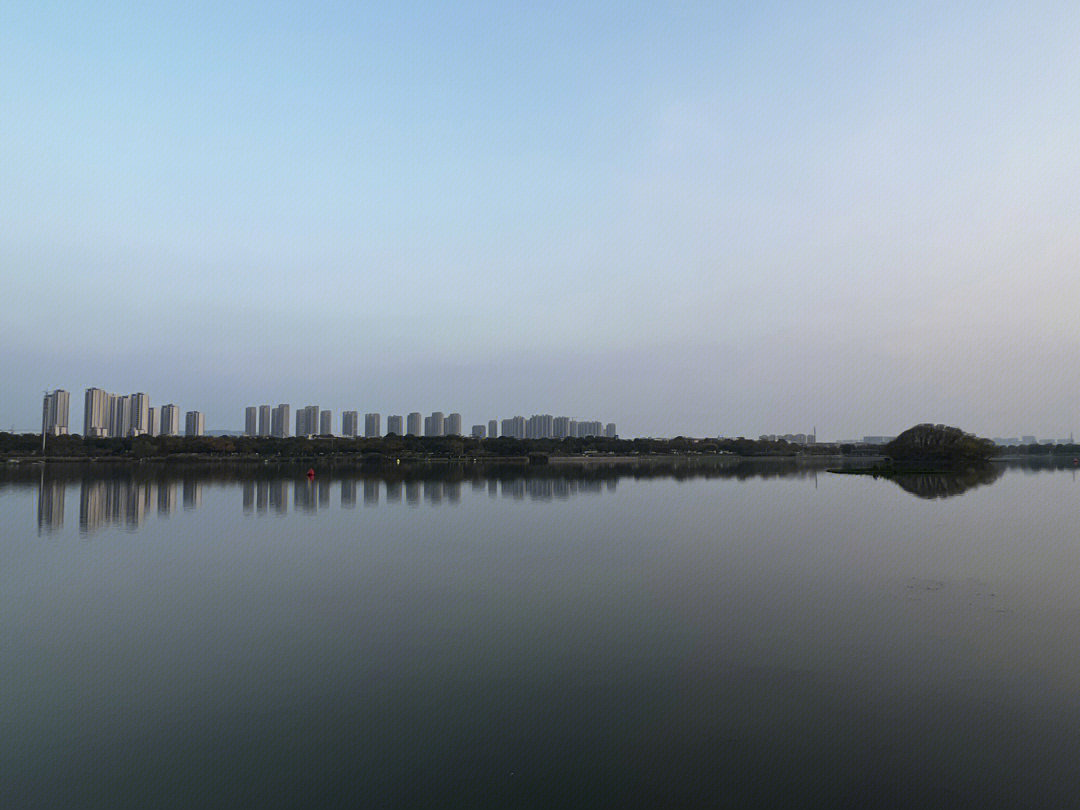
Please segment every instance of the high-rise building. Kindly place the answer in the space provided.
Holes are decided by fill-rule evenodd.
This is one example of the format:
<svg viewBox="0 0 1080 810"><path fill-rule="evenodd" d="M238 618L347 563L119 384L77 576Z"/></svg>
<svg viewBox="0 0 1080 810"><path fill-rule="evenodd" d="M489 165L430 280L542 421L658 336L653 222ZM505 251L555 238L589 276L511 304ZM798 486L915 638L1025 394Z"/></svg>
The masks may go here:
<svg viewBox="0 0 1080 810"><path fill-rule="evenodd" d="M460 413L451 413L446 418L444 424L444 435L458 436L462 435L462 418Z"/></svg>
<svg viewBox="0 0 1080 810"><path fill-rule="evenodd" d="M271 435L272 423L272 414L270 405L262 405L258 407L258 416L257 435L260 437L267 437Z"/></svg>
<svg viewBox="0 0 1080 810"><path fill-rule="evenodd" d="M399 436L403 435L403 419L401 415L389 415L387 421L387 435L391 434Z"/></svg>
<svg viewBox="0 0 1080 810"><path fill-rule="evenodd" d="M285 438L289 436L290 414L291 408L289 404L282 403L273 408L271 414L271 436L278 438Z"/></svg>
<svg viewBox="0 0 1080 810"><path fill-rule="evenodd" d="M479 439L485 439L486 430L485 426L482 424L472 425L471 432L471 437Z"/></svg>
<svg viewBox="0 0 1080 810"><path fill-rule="evenodd" d="M296 418L296 436L301 437L314 435L318 432L320 408L316 405L309 405L297 410Z"/></svg>
<svg viewBox="0 0 1080 810"><path fill-rule="evenodd" d="M108 435L108 413L109 395L106 391L96 388L88 388L85 393L84 404L84 426L83 433L84 437L102 437Z"/></svg>
<svg viewBox="0 0 1080 810"><path fill-rule="evenodd" d="M319 435L333 435L332 418L332 410L321 410L319 417Z"/></svg>
<svg viewBox="0 0 1080 810"><path fill-rule="evenodd" d="M149 434L149 399L146 393L136 393L129 396L130 406L130 423L129 434L134 436Z"/></svg>
<svg viewBox="0 0 1080 810"><path fill-rule="evenodd" d="M560 439L566 438L570 436L570 421L569 417L563 416L553 418L552 427L552 434L553 438Z"/></svg>
<svg viewBox="0 0 1080 810"><path fill-rule="evenodd" d="M349 437L356 437L358 432L358 413L355 409L342 412L342 435Z"/></svg>
<svg viewBox="0 0 1080 810"><path fill-rule="evenodd" d="M50 393L46 393L43 400L42 427L43 433L50 435L67 435L69 426L68 420L69 414L69 393L62 389L57 389Z"/></svg>
<svg viewBox="0 0 1080 810"><path fill-rule="evenodd" d="M245 408L245 424L244 435L248 437L253 437L257 435L258 429L258 410L256 406L249 406Z"/></svg>
<svg viewBox="0 0 1080 810"><path fill-rule="evenodd" d="M109 437L125 437L129 435L131 428L131 397L123 396L109 394Z"/></svg>
<svg viewBox="0 0 1080 810"><path fill-rule="evenodd" d="M615 423L607 423L604 432L604 437L612 439L617 438L616 427Z"/></svg>
<svg viewBox="0 0 1080 810"><path fill-rule="evenodd" d="M433 412L430 417L426 420L425 431L425 436L440 436L444 435L444 416L442 412Z"/></svg>
<svg viewBox="0 0 1080 810"><path fill-rule="evenodd" d="M553 417L549 414L538 414L530 417L527 421L525 427L525 438L534 439L547 438L551 438L553 433Z"/></svg>
<svg viewBox="0 0 1080 810"><path fill-rule="evenodd" d="M501 420L501 436L522 439L526 438L526 420L522 415L511 418Z"/></svg>
<svg viewBox="0 0 1080 810"><path fill-rule="evenodd" d="M600 421L579 421L577 424L578 431L577 433L578 437L598 437L603 435L603 427Z"/></svg>
<svg viewBox="0 0 1080 810"><path fill-rule="evenodd" d="M185 417L185 435L189 437L200 436L204 435L205 431L205 421L204 414L199 411L187 411Z"/></svg>
<svg viewBox="0 0 1080 810"><path fill-rule="evenodd" d="M408 414L406 431L407 435L419 436L421 433L422 415L418 412L412 412Z"/></svg>
<svg viewBox="0 0 1080 810"><path fill-rule="evenodd" d="M180 412L178 406L174 404L168 404L161 407L161 435L166 436L174 436L179 435L179 416Z"/></svg>
<svg viewBox="0 0 1080 810"><path fill-rule="evenodd" d="M496 438L498 435L498 424L497 419L491 419L488 423L488 438Z"/></svg>
<svg viewBox="0 0 1080 810"><path fill-rule="evenodd" d="M379 413L365 413L365 429L364 436L370 438L374 438L380 436L381 432L381 418Z"/></svg>
<svg viewBox="0 0 1080 810"><path fill-rule="evenodd" d="M160 409L156 407L149 407L148 412L149 419L148 426L148 435L152 436L156 436L160 435Z"/></svg>

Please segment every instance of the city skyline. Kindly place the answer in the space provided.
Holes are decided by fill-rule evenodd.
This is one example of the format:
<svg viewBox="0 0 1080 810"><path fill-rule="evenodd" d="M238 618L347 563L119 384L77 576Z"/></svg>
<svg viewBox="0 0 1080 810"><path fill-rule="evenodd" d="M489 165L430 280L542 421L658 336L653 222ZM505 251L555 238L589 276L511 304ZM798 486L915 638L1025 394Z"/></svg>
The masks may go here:
<svg viewBox="0 0 1080 810"><path fill-rule="evenodd" d="M611 437L616 435L616 423L544 414L489 419L472 425L467 431L461 413L433 412L426 416L419 412L386 415L386 431L380 430L382 412L365 412L362 427L358 410L340 410L337 423L341 429L334 428L334 410L311 405L296 409L296 432L289 430L290 404L244 406L241 418L241 428L209 428L210 432L260 437L314 436L323 435L376 437L392 434L426 436L456 435L477 438L508 436L519 438L563 438L593 435ZM147 394L116 395L92 386L84 392L83 435L95 436L136 435L181 435L179 424L180 409L176 405L150 406ZM69 415L70 393L64 389L55 389L44 394L41 426L36 430L25 429L21 432L45 432L52 436L71 433ZM817 427L807 433L759 434L757 438L763 441L782 440L798 444L833 443L886 444L895 435L863 434L852 437L817 438ZM1051 434L1052 438L1030 433L986 437L1003 446L1034 444L1072 444L1074 433L1070 430L1066 439L1061 433ZM204 412L186 411L183 435L204 435L207 431ZM740 433L719 433L715 436L754 438ZM692 433L674 433L664 439L680 435L697 438ZM635 438L624 433L621 438Z"/></svg>

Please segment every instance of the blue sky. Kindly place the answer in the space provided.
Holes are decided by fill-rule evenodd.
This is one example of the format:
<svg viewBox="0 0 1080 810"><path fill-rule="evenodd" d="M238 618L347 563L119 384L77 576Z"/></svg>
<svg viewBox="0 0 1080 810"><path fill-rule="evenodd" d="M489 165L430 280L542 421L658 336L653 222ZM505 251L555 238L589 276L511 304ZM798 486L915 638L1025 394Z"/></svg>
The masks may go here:
<svg viewBox="0 0 1080 810"><path fill-rule="evenodd" d="M74 423L80 424L82 389L94 385L206 411L209 428L240 428L244 405L283 402L388 413L461 411L466 423L540 411L616 421L624 435L749 435L818 429L823 439L896 432L918 421L943 421L988 435L1063 435L1078 430L1080 265L1080 12L1067 3L782 4L671 3L667 4L220 4L9 4L0 11L0 287L7 309L0 326L0 427L36 425L43 388L72 390Z"/></svg>

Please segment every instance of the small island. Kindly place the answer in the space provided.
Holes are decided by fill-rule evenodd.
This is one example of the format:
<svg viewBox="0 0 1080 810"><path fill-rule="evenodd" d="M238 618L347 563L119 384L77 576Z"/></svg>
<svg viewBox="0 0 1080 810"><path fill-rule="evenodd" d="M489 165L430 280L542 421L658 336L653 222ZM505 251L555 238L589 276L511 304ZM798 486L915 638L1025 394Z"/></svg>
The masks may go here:
<svg viewBox="0 0 1080 810"><path fill-rule="evenodd" d="M896 465L908 467L912 466L953 467L984 463L997 453L997 446L990 440L969 434L956 427L923 423L908 429L884 446L883 454Z"/></svg>
<svg viewBox="0 0 1080 810"><path fill-rule="evenodd" d="M907 429L883 447L882 452L887 462L868 467L830 470L835 473L879 476L891 478L916 474L955 472L986 466L991 458L999 452L997 446L990 440L969 434L956 427L938 424L922 423Z"/></svg>

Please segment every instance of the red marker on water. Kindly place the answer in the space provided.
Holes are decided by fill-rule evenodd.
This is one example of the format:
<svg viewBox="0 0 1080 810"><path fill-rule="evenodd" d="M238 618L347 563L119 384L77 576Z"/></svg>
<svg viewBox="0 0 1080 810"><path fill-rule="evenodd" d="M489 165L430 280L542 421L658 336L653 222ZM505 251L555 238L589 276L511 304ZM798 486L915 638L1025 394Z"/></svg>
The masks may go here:
<svg viewBox="0 0 1080 810"><path fill-rule="evenodd" d="M309 468L308 472L307 470L307 475L308 479L314 479L315 477L315 472L313 468Z"/></svg>

